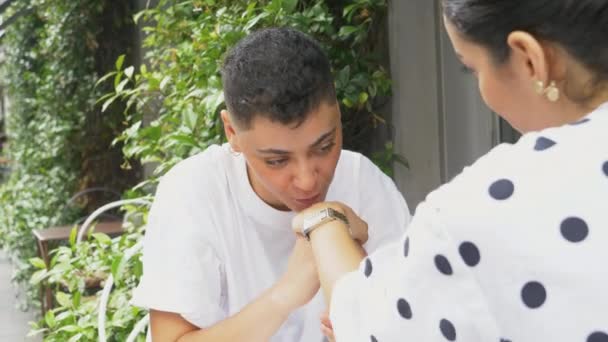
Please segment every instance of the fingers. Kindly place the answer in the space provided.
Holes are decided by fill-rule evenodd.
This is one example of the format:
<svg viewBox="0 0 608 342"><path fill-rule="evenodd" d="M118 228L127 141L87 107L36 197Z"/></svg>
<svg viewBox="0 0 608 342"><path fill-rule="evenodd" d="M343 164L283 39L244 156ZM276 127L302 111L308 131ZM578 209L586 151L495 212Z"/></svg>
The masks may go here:
<svg viewBox="0 0 608 342"><path fill-rule="evenodd" d="M321 326L321 331L323 335L327 337L327 339L331 342L335 342L335 338L332 330L322 325Z"/></svg>
<svg viewBox="0 0 608 342"><path fill-rule="evenodd" d="M333 329L333 327L329 318L329 315L327 311L325 312L323 312L320 317L321 323L324 327L325 326L330 329Z"/></svg>

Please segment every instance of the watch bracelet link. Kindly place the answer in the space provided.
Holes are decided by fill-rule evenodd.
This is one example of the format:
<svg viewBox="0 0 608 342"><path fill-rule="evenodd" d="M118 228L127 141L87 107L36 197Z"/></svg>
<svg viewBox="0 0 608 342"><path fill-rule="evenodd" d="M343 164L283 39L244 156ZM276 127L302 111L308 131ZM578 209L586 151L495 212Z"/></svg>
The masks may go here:
<svg viewBox="0 0 608 342"><path fill-rule="evenodd" d="M350 236L352 237L352 231L350 227L349 222L346 216L342 213L332 208L325 208L321 212L325 211L326 215L323 220L317 223L310 227L304 227L302 234L307 238L305 239L310 240L310 234L316 229L328 223L337 220L335 219L342 221L346 226L348 230Z"/></svg>

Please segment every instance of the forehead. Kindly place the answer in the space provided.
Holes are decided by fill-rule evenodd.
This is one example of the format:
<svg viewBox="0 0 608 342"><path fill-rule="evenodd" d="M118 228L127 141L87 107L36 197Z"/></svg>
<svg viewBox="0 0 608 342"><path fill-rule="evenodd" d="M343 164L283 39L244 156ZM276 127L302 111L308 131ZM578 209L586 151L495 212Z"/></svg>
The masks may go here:
<svg viewBox="0 0 608 342"><path fill-rule="evenodd" d="M249 129L238 133L249 145L257 149L274 148L279 148L285 150L290 150L308 146L316 141L321 136L331 131L337 127L340 121L340 111L337 103L331 104L321 103L318 108L311 112L302 123L298 125L290 124L286 125L277 121L273 121L266 117L258 114L252 121Z"/></svg>

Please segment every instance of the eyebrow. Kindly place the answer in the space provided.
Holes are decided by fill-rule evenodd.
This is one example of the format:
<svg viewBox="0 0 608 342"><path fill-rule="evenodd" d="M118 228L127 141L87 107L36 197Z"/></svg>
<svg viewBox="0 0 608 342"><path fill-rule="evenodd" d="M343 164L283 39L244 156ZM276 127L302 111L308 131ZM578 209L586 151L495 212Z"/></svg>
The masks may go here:
<svg viewBox="0 0 608 342"><path fill-rule="evenodd" d="M320 136L314 143L309 146L311 147L316 147L326 140L326 139L331 136L336 134L337 126L333 128L333 129L326 133ZM260 149L256 150L260 153L265 154L271 154L286 155L291 153L291 152L283 150L271 148L267 149Z"/></svg>

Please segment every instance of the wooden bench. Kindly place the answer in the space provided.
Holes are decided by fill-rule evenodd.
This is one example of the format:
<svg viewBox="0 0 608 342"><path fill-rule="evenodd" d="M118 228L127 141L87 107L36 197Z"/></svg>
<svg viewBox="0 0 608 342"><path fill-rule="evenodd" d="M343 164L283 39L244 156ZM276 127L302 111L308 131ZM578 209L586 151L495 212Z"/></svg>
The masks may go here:
<svg viewBox="0 0 608 342"><path fill-rule="evenodd" d="M60 226L37 230L33 230L33 234L36 240L39 256L45 263L48 270L50 266L49 247L49 242L55 242L68 241L72 230L74 226ZM103 233L108 235L111 237L115 237L124 233L124 230L122 226L122 221L111 221L109 222L100 222L95 225L94 230L95 233ZM44 317L45 313L53 307L53 295L50 287L42 285L41 290L41 301L42 317Z"/></svg>

